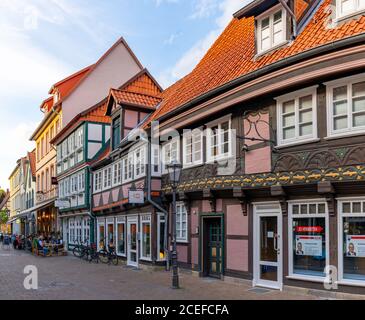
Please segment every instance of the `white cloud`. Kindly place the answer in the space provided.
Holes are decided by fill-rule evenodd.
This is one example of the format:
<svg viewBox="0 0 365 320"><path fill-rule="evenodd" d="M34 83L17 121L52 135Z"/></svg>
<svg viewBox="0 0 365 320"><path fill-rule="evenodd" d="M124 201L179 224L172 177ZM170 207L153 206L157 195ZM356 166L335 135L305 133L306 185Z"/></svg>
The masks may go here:
<svg viewBox="0 0 365 320"><path fill-rule="evenodd" d="M252 0L224 0L219 2L217 0L215 10L218 10L219 15L215 22L215 28L196 43L186 52L182 56L173 67L165 70L160 74L159 79L161 83L164 87L167 87L193 70L193 69L201 59L231 20L234 13ZM207 3L212 1L199 0L203 7L203 3L207 4Z"/></svg>
<svg viewBox="0 0 365 320"><path fill-rule="evenodd" d="M82 4L82 0L78 2L79 8L70 0L0 0L0 7L0 136L0 145L2 152L0 159L0 186L8 188L8 178L18 159L26 155L26 151L31 151L34 147L34 142L30 142L29 138L39 123L37 122L43 117L38 107L46 97L51 85L75 71L72 67L64 63L61 58L51 54L47 48L38 46L34 40L34 34L39 29L44 28L41 23L49 23L57 25L66 25L72 22L96 41L100 41L97 28L88 28L88 22L92 22L93 16ZM19 105L19 100L26 102Z"/></svg>
<svg viewBox="0 0 365 320"><path fill-rule="evenodd" d="M156 5L157 6L159 6L164 3L170 4L168 3L177 3L180 1L178 0L154 0L154 1Z"/></svg>
<svg viewBox="0 0 365 320"><path fill-rule="evenodd" d="M176 39L178 39L181 35L182 37L182 33L180 32L176 33L174 33L169 36L169 38L167 38L164 42L165 45L173 45L171 44L175 43Z"/></svg>
<svg viewBox="0 0 365 320"><path fill-rule="evenodd" d="M193 14L189 17L193 19L210 17L209 16L217 9L219 1L215 0L196 0Z"/></svg>

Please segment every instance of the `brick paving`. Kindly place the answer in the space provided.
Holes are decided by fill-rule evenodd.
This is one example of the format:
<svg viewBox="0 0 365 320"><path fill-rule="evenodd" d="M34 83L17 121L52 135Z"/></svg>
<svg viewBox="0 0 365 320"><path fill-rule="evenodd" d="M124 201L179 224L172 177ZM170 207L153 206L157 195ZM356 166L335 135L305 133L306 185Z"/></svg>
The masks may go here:
<svg viewBox="0 0 365 320"><path fill-rule="evenodd" d="M23 251L3 250L0 246L0 300L7 300L66 300L73 300L77 299L86 300L125 300L163 300L167 299L178 300L191 300L236 299L244 300L251 299L259 300L264 299L274 300L289 299L316 299L315 296L269 290L265 293L256 293L248 290L252 289L249 283L230 283L219 280L198 278L186 272L181 272L180 279L182 289L174 290L170 288L170 273L165 271L141 270L132 269L124 265L114 266L86 262L72 256L43 258L33 256ZM39 276L39 290L24 290L23 283L25 277L23 270L26 265L33 265L38 268Z"/></svg>

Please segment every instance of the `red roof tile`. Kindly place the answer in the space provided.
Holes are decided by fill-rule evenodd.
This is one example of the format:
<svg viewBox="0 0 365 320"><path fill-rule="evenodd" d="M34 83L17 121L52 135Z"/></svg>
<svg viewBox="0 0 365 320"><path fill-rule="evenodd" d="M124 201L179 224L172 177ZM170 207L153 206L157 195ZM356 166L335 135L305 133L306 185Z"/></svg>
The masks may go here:
<svg viewBox="0 0 365 320"><path fill-rule="evenodd" d="M169 112L210 91L246 74L264 67L280 60L331 42L360 33L365 32L365 21L364 16L356 20L349 21L337 27L331 29L327 27L327 21L331 13L325 9L331 4L331 0L324 0L311 20L305 28L291 44L260 57L254 58L255 54L255 40L254 17L244 18L240 19L234 18L196 67L193 71L170 87L163 92L163 101L161 106L153 115L150 120L156 119ZM304 9L301 3L296 9L297 14Z"/></svg>
<svg viewBox="0 0 365 320"><path fill-rule="evenodd" d="M111 89L111 93L118 104L127 104L141 106L148 108L153 109L160 103L162 99L160 97L152 96L144 94L131 92L124 90L119 90Z"/></svg>

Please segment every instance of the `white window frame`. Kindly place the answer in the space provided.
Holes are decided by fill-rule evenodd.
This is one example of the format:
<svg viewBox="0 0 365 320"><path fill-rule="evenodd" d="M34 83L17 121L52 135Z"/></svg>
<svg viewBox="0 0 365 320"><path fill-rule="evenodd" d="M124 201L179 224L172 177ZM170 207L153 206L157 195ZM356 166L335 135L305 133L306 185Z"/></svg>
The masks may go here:
<svg viewBox="0 0 365 320"><path fill-rule="evenodd" d="M126 257L127 253L127 232L126 217L124 216L120 217L117 217L116 222L116 245L115 243L116 248L116 252L118 256ZM119 252L118 245L119 235L118 230L118 226L120 225L124 225L124 253Z"/></svg>
<svg viewBox="0 0 365 320"><path fill-rule="evenodd" d="M281 46L287 42L287 15L286 11L280 3L267 11L256 17L256 24L257 28L256 37L257 54L262 54L270 51ZM274 15L281 10L282 18L282 24L283 40L276 44L273 43L273 27ZM269 18L270 39L271 43L269 48L262 49L261 44L262 46L262 39L261 24L264 19Z"/></svg>
<svg viewBox="0 0 365 320"><path fill-rule="evenodd" d="M203 164L203 141L204 133L202 128L197 128L193 130L188 130L183 133L183 166L186 167L190 167L199 165ZM191 148L191 162L188 162L186 158L187 156L187 147L190 146ZM200 139L200 150L196 149L196 144L199 142L194 139ZM200 154L200 159L196 160L196 154ZM188 145L187 142L188 139L191 139L191 144Z"/></svg>
<svg viewBox="0 0 365 320"><path fill-rule="evenodd" d="M289 267L288 274L287 278L297 279L318 282L323 282L326 277L305 275L294 273L293 260L293 234L292 230L293 218L314 218L312 217L321 218L325 218L325 223L326 233L325 237L326 245L325 253L326 257L326 266L330 265L329 252L329 242L330 238L329 233L329 218L328 207L327 202L323 199L305 199L299 200L288 201L288 207L289 211L288 216L288 255ZM309 210L307 214L293 214L293 205L304 205L317 204L325 204L325 213L321 214L321 213L309 214Z"/></svg>
<svg viewBox="0 0 365 320"><path fill-rule="evenodd" d="M134 177L133 179L137 179L145 176L146 172L146 146L144 145L137 148L133 151ZM137 174L138 168L139 170L139 174ZM139 152L139 157L137 157L137 155Z"/></svg>
<svg viewBox="0 0 365 320"><path fill-rule="evenodd" d="M217 161L229 158L232 156L232 147L234 142L232 138L232 113L221 118L207 124L206 123L207 128L206 133L207 141L206 145L207 163L211 163ZM229 130L228 128L229 133L228 138L229 136L228 145L228 153L222 153L221 148L223 144L222 141L221 125L226 122L229 122ZM218 126L218 150L219 152L217 156L213 156L211 152L211 146L212 132L211 128L216 127L214 126Z"/></svg>
<svg viewBox="0 0 365 320"><path fill-rule="evenodd" d="M360 7L360 0L353 0L354 6L353 10L345 13L343 13L341 8L342 0L336 0L336 20L339 21L344 19L349 18L353 16L359 15L365 12L365 2L363 6L364 7Z"/></svg>
<svg viewBox="0 0 365 320"><path fill-rule="evenodd" d="M151 159L152 165L151 163L152 172L152 176L157 176L157 177L161 175L161 165L160 156L161 154L160 145L156 145L154 144L152 145L151 146ZM157 170L154 169L156 169L155 167L157 166Z"/></svg>
<svg viewBox="0 0 365 320"><path fill-rule="evenodd" d="M168 171L166 167L168 165L174 160L180 163L180 137L174 137L169 141L163 144L162 149L162 173L167 173ZM176 143L176 158L175 160L172 156L172 145ZM167 157L167 152L169 152L169 157Z"/></svg>
<svg viewBox="0 0 365 320"><path fill-rule="evenodd" d="M112 185L113 187L121 185L122 181L122 161L119 161L113 164L112 181Z"/></svg>
<svg viewBox="0 0 365 320"><path fill-rule="evenodd" d="M75 244L76 234L76 229L75 220L76 219L72 218L68 220L69 226L69 244Z"/></svg>
<svg viewBox="0 0 365 320"><path fill-rule="evenodd" d="M348 285L361 286L365 286L365 280L361 280L347 279L344 278L343 269L343 244L342 246L343 240L343 217L365 217L365 212L359 213L343 213L343 203L349 202L353 203L354 202L365 202L365 197L345 197L343 198L337 198L338 218L338 237L337 241L338 245L338 284Z"/></svg>
<svg viewBox="0 0 365 320"><path fill-rule="evenodd" d="M152 223L151 214L149 213L144 213L140 215L140 260L151 261L152 261ZM143 224L147 224L146 223L150 225L150 257L147 257L143 256L144 245L143 242Z"/></svg>
<svg viewBox="0 0 365 320"><path fill-rule="evenodd" d="M163 248L163 249L165 253L165 258L161 259L159 254L161 249L160 244L160 232L161 224L162 220L166 225L166 219L165 214L161 213L158 213L157 216L157 261L166 261L166 255L165 248Z"/></svg>
<svg viewBox="0 0 365 320"><path fill-rule="evenodd" d="M102 170L103 174L102 173L103 179L102 190L107 190L111 188L112 186L113 171L113 167L112 166L108 166Z"/></svg>
<svg viewBox="0 0 365 320"><path fill-rule="evenodd" d="M122 175L122 182L123 184L128 182L132 180L129 176L130 176L129 171L128 160L128 156L122 159L122 166L123 170Z"/></svg>
<svg viewBox="0 0 365 320"><path fill-rule="evenodd" d="M317 91L318 85L310 87L283 95L274 99L277 101L277 136L278 146L282 146L289 145L306 142L313 141L318 139L317 118ZM299 99L310 95L312 95L312 134L303 136L299 136L299 129L300 125L299 120ZM295 121L295 137L290 139L284 139L283 134L283 104L289 101L294 99L295 103Z"/></svg>
<svg viewBox="0 0 365 320"><path fill-rule="evenodd" d="M364 73L353 76L347 77L324 83L326 87L327 107L327 138L344 136L361 134L365 134L365 126L358 127L354 128L352 116L353 116L352 107L352 88L353 84L365 81L365 73ZM347 86L347 114L348 128L334 131L333 114L333 91L336 87Z"/></svg>
<svg viewBox="0 0 365 320"><path fill-rule="evenodd" d="M189 228L188 223L188 212L184 202L177 202L176 205L176 241L180 243L187 243L188 241L188 232ZM183 228L179 229L177 228L178 222L182 227L183 223L184 222L185 222L186 228L186 236L184 237L182 236L183 232ZM186 210L185 211L185 217L186 217L185 221L183 221L182 216L182 209Z"/></svg>
<svg viewBox="0 0 365 320"><path fill-rule="evenodd" d="M94 193L102 191L103 181L103 171L101 170L94 172L93 176L94 178Z"/></svg>

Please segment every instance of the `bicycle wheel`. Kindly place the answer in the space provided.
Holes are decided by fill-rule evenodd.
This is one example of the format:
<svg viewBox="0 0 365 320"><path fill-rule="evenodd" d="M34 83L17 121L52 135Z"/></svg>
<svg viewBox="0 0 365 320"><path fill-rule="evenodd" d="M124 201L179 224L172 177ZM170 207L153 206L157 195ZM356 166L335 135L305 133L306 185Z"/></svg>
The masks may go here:
<svg viewBox="0 0 365 320"><path fill-rule="evenodd" d="M112 254L110 258L114 266L115 264L115 266L118 265L118 256L116 254Z"/></svg>
<svg viewBox="0 0 365 320"><path fill-rule="evenodd" d="M106 250L102 250L100 251L99 252L99 260L103 263L107 264L109 262L109 258L108 253Z"/></svg>
<svg viewBox="0 0 365 320"><path fill-rule="evenodd" d="M80 247L76 246L72 249L74 250L72 251L74 256L80 258L81 256L81 251Z"/></svg>

